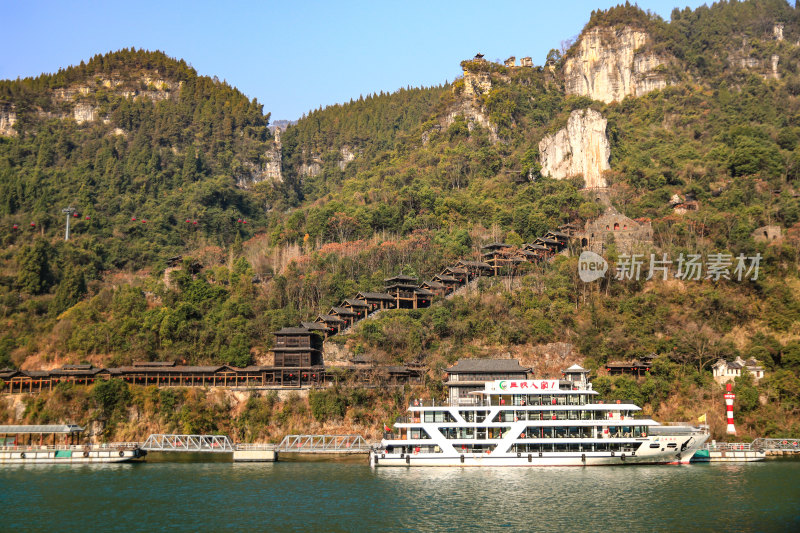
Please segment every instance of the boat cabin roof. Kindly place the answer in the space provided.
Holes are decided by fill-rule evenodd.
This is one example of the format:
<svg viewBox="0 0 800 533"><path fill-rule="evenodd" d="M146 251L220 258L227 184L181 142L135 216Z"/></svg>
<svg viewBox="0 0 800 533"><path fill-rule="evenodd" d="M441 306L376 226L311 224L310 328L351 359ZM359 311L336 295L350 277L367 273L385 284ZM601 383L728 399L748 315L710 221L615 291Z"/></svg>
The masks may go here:
<svg viewBox="0 0 800 533"><path fill-rule="evenodd" d="M0 434L63 434L80 433L84 431L83 427L72 424L54 424L50 425L0 425Z"/></svg>

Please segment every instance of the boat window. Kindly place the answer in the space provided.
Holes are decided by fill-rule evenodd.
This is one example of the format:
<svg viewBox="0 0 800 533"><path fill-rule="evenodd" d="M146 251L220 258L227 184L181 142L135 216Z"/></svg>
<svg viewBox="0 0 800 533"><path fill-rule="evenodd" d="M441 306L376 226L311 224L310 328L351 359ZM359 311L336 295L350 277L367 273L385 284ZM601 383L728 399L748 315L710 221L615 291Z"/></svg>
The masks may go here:
<svg viewBox="0 0 800 533"><path fill-rule="evenodd" d="M656 449L660 447L660 444L655 442L649 445L650 448Z"/></svg>
<svg viewBox="0 0 800 533"><path fill-rule="evenodd" d="M540 396L541 405L550 405L551 403L551 395L547 394L544 394Z"/></svg>
<svg viewBox="0 0 800 533"><path fill-rule="evenodd" d="M409 428L408 432L410 439L431 439L430 435L422 428Z"/></svg>
<svg viewBox="0 0 800 533"><path fill-rule="evenodd" d="M677 443L668 443L667 446L669 448L675 448L677 447Z"/></svg>
<svg viewBox="0 0 800 533"><path fill-rule="evenodd" d="M449 411L423 411L423 422L453 422L455 421L453 417Z"/></svg>

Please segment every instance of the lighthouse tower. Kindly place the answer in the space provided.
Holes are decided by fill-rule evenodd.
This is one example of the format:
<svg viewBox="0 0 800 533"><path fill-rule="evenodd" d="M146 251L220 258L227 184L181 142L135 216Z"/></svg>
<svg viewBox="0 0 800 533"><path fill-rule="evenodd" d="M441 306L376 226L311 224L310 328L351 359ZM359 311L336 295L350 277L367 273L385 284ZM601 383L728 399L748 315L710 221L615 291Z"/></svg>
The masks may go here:
<svg viewBox="0 0 800 533"><path fill-rule="evenodd" d="M724 396L726 405L727 417L727 434L735 435L736 433L733 417L733 402L735 398L735 395L732 391L732 386L729 382L726 386L727 393Z"/></svg>

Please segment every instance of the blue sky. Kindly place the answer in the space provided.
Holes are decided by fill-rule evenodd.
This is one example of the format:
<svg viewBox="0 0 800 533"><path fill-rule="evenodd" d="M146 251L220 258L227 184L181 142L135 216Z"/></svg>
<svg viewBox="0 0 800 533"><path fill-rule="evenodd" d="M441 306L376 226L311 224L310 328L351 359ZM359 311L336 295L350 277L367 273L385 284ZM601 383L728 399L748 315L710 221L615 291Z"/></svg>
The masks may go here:
<svg viewBox="0 0 800 533"><path fill-rule="evenodd" d="M200 74L220 77L261 102L274 119L296 119L309 110L383 90L391 92L403 86L437 85L460 75L459 62L481 51L490 60L531 56L535 64L542 64L548 51L579 33L593 9L610 7L619 1L474 2L394 1L325 3L321 2L214 2L150 1L110 2L18 1L0 0L4 26L0 36L0 79L34 76L86 60L95 54L130 47L162 50L171 56L187 60ZM695 7L704 3L697 0L669 1L641 0L637 4L668 19L673 7Z"/></svg>

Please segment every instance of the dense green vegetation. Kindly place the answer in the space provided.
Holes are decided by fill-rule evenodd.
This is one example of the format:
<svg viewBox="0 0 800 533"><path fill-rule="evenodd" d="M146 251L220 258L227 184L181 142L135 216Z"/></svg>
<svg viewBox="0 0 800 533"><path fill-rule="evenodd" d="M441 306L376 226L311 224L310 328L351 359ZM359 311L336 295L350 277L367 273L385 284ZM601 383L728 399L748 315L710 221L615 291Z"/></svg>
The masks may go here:
<svg viewBox="0 0 800 533"><path fill-rule="evenodd" d="M511 69L487 62L463 61L467 75L488 78L492 88L476 98L468 94L463 78L447 85L379 94L311 112L282 134L284 182L250 185L248 177L262 165L273 140L261 103L158 52L126 50L95 57L85 64L31 79L0 82L0 101L16 109L18 135L0 139L0 367L86 361L117 365L140 359L245 364L264 361L273 331L324 311L360 290L380 290L383 277L401 272L427 278L493 239L520 245L563 223L584 224L602 209L581 192L582 178L559 181L540 175L538 142L564 126L571 111L593 107L607 117L611 157L608 198L625 215L652 219L658 253L762 253L762 277L756 282L602 282L590 287L577 280L575 258L560 258L544 268L532 267L512 282L482 282L476 291L420 311L386 313L361 325L344 343L353 353L369 353L385 363L423 359L432 368L424 385L430 395L442 395L441 370L460 357L511 353L535 364L532 347L566 341L593 371L611 360L659 355L653 374L641 383L599 376L598 385L613 398L632 399L666 415L693 416L699 413L675 411L675 403L710 402L714 392L707 366L717 358L756 357L771 373L760 385L742 379L742 406L750 428L777 433L776 424L795 426L800 377L800 282L797 275L800 243L800 46L800 11L779 0L751 0L674 11L669 23L628 4L592 14L587 28L636 26L652 35L646 47L667 59L668 88L610 105L564 93L562 67L577 48L549 54L545 67ZM301 401L249 400L234 427L245 436L252 425L366 420L368 400L339 387ZM76 391L57 391L77 402L92 402L110 421L123 412L114 398L164 407L165 421L195 430L212 430L228 404L193 399L194 392L128 393L115 383L84 398ZM785 238L769 245L755 242L750 233L765 224L780 225ZM63 206L78 207L71 241L63 242ZM76 104L90 106L101 120L78 123L70 118ZM674 196L698 201L698 210L677 214L668 201ZM493 132L469 119L470 110L483 114ZM773 38L774 23L783 23L784 41ZM771 56L778 55L778 79L771 76ZM608 259L619 259L612 245Z"/></svg>

